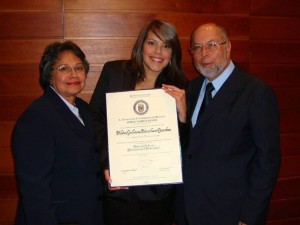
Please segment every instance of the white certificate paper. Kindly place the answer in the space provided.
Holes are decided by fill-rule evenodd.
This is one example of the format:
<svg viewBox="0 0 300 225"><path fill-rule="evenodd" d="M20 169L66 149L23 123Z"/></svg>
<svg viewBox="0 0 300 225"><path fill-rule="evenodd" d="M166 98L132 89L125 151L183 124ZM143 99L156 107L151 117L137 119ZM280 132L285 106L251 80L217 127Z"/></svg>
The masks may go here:
<svg viewBox="0 0 300 225"><path fill-rule="evenodd" d="M111 187L121 186L133 186L159 184L182 183L182 179L181 156L175 99L166 93L161 89L153 89L151 90L144 90L123 92L109 93L106 94L108 133L110 175L112 180Z"/></svg>

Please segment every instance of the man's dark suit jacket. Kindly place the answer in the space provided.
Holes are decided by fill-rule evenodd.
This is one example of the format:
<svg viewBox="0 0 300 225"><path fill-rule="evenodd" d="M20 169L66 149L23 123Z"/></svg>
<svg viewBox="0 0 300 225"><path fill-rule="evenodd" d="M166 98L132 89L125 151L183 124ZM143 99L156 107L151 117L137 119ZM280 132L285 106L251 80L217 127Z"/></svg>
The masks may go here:
<svg viewBox="0 0 300 225"><path fill-rule="evenodd" d="M53 225L59 223L77 223L81 225L102 225L102 204L101 200L102 190L102 186L100 174L100 162L93 124L93 120L87 104L83 100L76 98L75 103L79 110L80 115L85 125L81 123L57 94L49 87L48 87L43 96L34 101L29 107L21 116L17 122L12 137L12 145L15 161L17 179L19 187L20 197L16 218L16 224L37 225Z"/></svg>
<svg viewBox="0 0 300 225"><path fill-rule="evenodd" d="M280 165L279 118L279 112L276 98L271 88L258 79L243 72L236 67L209 104L195 126L190 131L189 146L185 152L184 169L184 187L186 216L190 225L237 225L239 220L249 225L264 224L271 195L277 178ZM204 78L199 77L191 81L188 94L189 98L188 109L190 117L194 110Z"/></svg>

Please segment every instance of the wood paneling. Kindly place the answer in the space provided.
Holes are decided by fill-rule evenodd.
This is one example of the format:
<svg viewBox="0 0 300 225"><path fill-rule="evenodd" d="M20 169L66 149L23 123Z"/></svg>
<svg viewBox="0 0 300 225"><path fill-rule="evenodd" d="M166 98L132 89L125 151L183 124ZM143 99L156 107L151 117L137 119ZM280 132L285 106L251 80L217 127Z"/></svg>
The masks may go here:
<svg viewBox="0 0 300 225"><path fill-rule="evenodd" d="M14 165L12 153L10 147L8 148L0 148L0 174L14 174ZM0 185L1 187L3 183L0 179ZM0 196L1 194L1 189L0 191ZM1 196L0 198L1 200Z"/></svg>
<svg viewBox="0 0 300 225"><path fill-rule="evenodd" d="M289 133L287 134L281 134L281 138L282 154L284 156L291 156L300 155L300 150L299 152L300 146L300 133ZM300 188L299 189L300 191Z"/></svg>
<svg viewBox="0 0 300 225"><path fill-rule="evenodd" d="M47 1L33 0L27 1L29 0L20 0L16 1L6 0L1 0L0 3L0 11L20 10L24 11L27 10L61 10L62 8L63 3L62 0L55 0Z"/></svg>
<svg viewBox="0 0 300 225"><path fill-rule="evenodd" d="M134 38L129 38L127 39L91 39L93 40L85 39L70 39L73 41L78 44L85 53L89 62L92 64L103 64L107 61L109 61L119 59L126 59L130 58L131 50L134 44Z"/></svg>
<svg viewBox="0 0 300 225"><path fill-rule="evenodd" d="M40 87L38 82L39 80L38 63L37 63L33 65L20 65L0 66L0 70L2 71L0 77L0 95L4 96L11 95L16 95L26 93L40 93L41 91L41 87Z"/></svg>
<svg viewBox="0 0 300 225"><path fill-rule="evenodd" d="M199 74L194 66L191 62L186 62L188 63L184 63L183 62L182 67L186 75L190 80L199 76Z"/></svg>
<svg viewBox="0 0 300 225"><path fill-rule="evenodd" d="M21 114L29 105L34 99L41 95L42 91L41 93L36 93L36 95L9 96L1 96L0 94L0 100L1 104L0 113L1 120L7 122L13 122L17 120L17 119Z"/></svg>
<svg viewBox="0 0 300 225"><path fill-rule="evenodd" d="M101 71L103 66L99 66L99 69L95 71L91 71L91 69L87 76L86 83L84 90L85 91L89 92L93 92L93 91L100 76L100 71Z"/></svg>
<svg viewBox="0 0 300 225"><path fill-rule="evenodd" d="M300 188L299 190L300 184L300 175L299 177L295 177L283 179L278 179L272 198L274 200L284 199L291 198L300 197Z"/></svg>
<svg viewBox="0 0 300 225"><path fill-rule="evenodd" d="M276 86L285 87L299 87L300 85L300 65L298 64L299 65L274 64L268 65L270 64L255 64L251 63L250 68L250 72L261 78L263 80L274 87Z"/></svg>
<svg viewBox="0 0 300 225"><path fill-rule="evenodd" d="M280 109L283 110L296 110L294 109L300 110L299 98L300 96L300 87L287 87L281 88L283 87L277 88L277 87L273 89L275 90L278 100Z"/></svg>
<svg viewBox="0 0 300 225"><path fill-rule="evenodd" d="M290 110L288 111L281 111L280 116L281 134L294 133L300 133L300 110ZM300 151L299 148L298 151Z"/></svg>
<svg viewBox="0 0 300 225"><path fill-rule="evenodd" d="M37 11L39 12L33 11L28 12L0 12L0 28L1 32L0 34L0 38L8 38L15 37L22 38L55 37L62 37L63 33L62 28L62 11L57 12ZM51 23L48 22L51 21Z"/></svg>
<svg viewBox="0 0 300 225"><path fill-rule="evenodd" d="M65 16L65 35L67 38L80 37L133 37L135 38L145 23L150 20L156 18L166 20L176 26L176 29L180 37L189 37L194 28L202 23L214 21L224 24L224 26L228 27L228 34L232 37L237 37L245 39L249 39L249 34L250 24L248 16L238 15L233 16L227 15L220 15L216 16L199 14L177 13L163 12L138 12L94 11L66 11ZM189 24L187 21L197 21Z"/></svg>
<svg viewBox="0 0 300 225"><path fill-rule="evenodd" d="M250 45L251 53L251 63L280 64L278 65L290 64L294 64L299 65L300 63L300 56L299 52L300 46L300 42L298 41L291 42L291 41L287 42L277 41L251 41L251 47Z"/></svg>
<svg viewBox="0 0 300 225"><path fill-rule="evenodd" d="M0 47L1 51L0 58L0 66L3 65L19 64L22 65L31 64L38 65L39 62L45 47L51 42L56 41L62 41L62 39L54 39L51 38L47 39L38 39L12 40L8 39L2 40L0 40Z"/></svg>
<svg viewBox="0 0 300 225"><path fill-rule="evenodd" d="M249 13L249 8L250 0L246 0L242 1L238 0L183 0L171 1L151 0L153 1L141 0L138 1L134 0L125 0L127 1L119 0L102 1L94 0L69 0L65 2L65 9L72 9L107 10L129 10L152 11L180 11L196 13L211 13L215 14L224 13Z"/></svg>
<svg viewBox="0 0 300 225"><path fill-rule="evenodd" d="M260 15L268 17L269 16L276 17L278 16L283 17L299 17L300 15L300 1L298 0L251 0L251 14L254 15Z"/></svg>
<svg viewBox="0 0 300 225"><path fill-rule="evenodd" d="M1 182L0 189L0 199L14 199L18 198L17 190L16 179L14 175L0 175L0 184Z"/></svg>
<svg viewBox="0 0 300 225"><path fill-rule="evenodd" d="M11 224L13 224L14 219L17 205L18 200L16 199L0 199L0 224L6 225Z"/></svg>
<svg viewBox="0 0 300 225"><path fill-rule="evenodd" d="M299 26L300 22L300 18L289 18L257 17L251 17L251 38L253 39L257 39L264 40L262 39L275 40L299 40L300 38L300 31Z"/></svg>
<svg viewBox="0 0 300 225"><path fill-rule="evenodd" d="M294 198L292 199L287 199L275 200L271 201L270 209L269 214L269 219L272 220L284 219L296 217L299 217L300 207L300 198Z"/></svg>
<svg viewBox="0 0 300 225"><path fill-rule="evenodd" d="M300 224L300 217L295 217L293 218L284 219L278 220L273 220L272 222L272 220L267 222L267 225L283 225Z"/></svg>
<svg viewBox="0 0 300 225"><path fill-rule="evenodd" d="M79 96L88 102L92 94L105 62L112 60L130 58L132 47L141 28L149 20L155 18L164 19L175 25L181 41L183 68L189 79L199 76L193 65L191 57L188 51L190 34L194 28L203 23L212 21L223 24L227 29L232 45L232 60L242 68L261 78L274 88L279 101L281 116L281 130L282 164L278 181L273 196L270 208L270 216L268 225L283 225L300 223L299 211L300 203L300 102L300 52L300 0L188 0L166 1L156 0L150 1L142 0L138 1L134 0L51 0L46 1L34 0L20 0L16 1L6 0L0 0L0 7L0 87L0 132L1 136L0 153L0 225L13 224L14 216L17 202L17 192L14 174L14 166L10 143L10 138L13 127L17 119L33 100L43 93L38 83L38 65L44 48L53 41L73 40L83 49L91 66L84 91Z"/></svg>
<svg viewBox="0 0 300 225"><path fill-rule="evenodd" d="M296 155L298 156L294 156L282 157L281 164L280 172L279 174L279 178L297 177L299 178L300 176L300 155Z"/></svg>
<svg viewBox="0 0 300 225"><path fill-rule="evenodd" d="M15 123L13 122L4 122L3 119L1 112L0 114L1 121L0 124L0 130L1 138L0 145L0 149L3 148L9 148L10 146L10 141L11 133L13 129Z"/></svg>

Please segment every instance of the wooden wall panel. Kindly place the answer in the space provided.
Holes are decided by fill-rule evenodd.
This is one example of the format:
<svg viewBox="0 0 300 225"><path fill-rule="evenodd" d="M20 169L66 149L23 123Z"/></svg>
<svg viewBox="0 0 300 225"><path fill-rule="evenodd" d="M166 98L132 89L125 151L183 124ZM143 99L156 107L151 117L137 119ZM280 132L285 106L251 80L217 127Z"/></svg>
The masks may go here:
<svg viewBox="0 0 300 225"><path fill-rule="evenodd" d="M300 137L300 133L290 133L286 134L281 134L281 140L282 152L282 156L291 156L300 155L300 150L299 152L300 146L300 141L299 143ZM300 191L300 188L299 189Z"/></svg>
<svg viewBox="0 0 300 225"><path fill-rule="evenodd" d="M100 71L102 70L103 66L99 66L99 69L98 66L96 71L90 70L90 71L87 76L86 83L84 90L85 92L89 92L92 93L100 76Z"/></svg>
<svg viewBox="0 0 300 225"><path fill-rule="evenodd" d="M0 11L15 10L46 10L44 9L51 10L61 10L62 8L62 0L40 1L42 0L29 0L31 1L25 0L12 1L10 0L1 0L0 3Z"/></svg>
<svg viewBox="0 0 300 225"><path fill-rule="evenodd" d="M298 64L292 65L288 64L255 64L251 63L250 66L250 72L261 78L261 79L265 81L269 84L274 87L276 86L283 87L299 87L300 85L300 65Z"/></svg>
<svg viewBox="0 0 300 225"><path fill-rule="evenodd" d="M17 188L15 175L11 174L12 175L0 175L0 184L1 182L0 189L0 199L10 199L17 198Z"/></svg>
<svg viewBox="0 0 300 225"><path fill-rule="evenodd" d="M290 110L288 111L281 111L280 120L280 125L281 125L280 129L281 134L298 133L296 134L300 133L300 110ZM298 151L300 151L299 148Z"/></svg>
<svg viewBox="0 0 300 225"><path fill-rule="evenodd" d="M16 38L26 38L49 37L61 37L63 34L61 23L62 25L62 12L28 11L30 12L0 12L0 30L2 31L0 34L0 38L8 38L12 37ZM47 22L51 20L51 23Z"/></svg>
<svg viewBox="0 0 300 225"><path fill-rule="evenodd" d="M251 41L250 50L251 48L251 63L277 64L281 65L288 64L294 64L299 65L300 63L300 56L299 52L300 46L300 41L289 42L273 41Z"/></svg>
<svg viewBox="0 0 300 225"><path fill-rule="evenodd" d="M227 29L232 45L232 59L238 65L264 80L273 87L278 97L281 114L281 129L282 165L279 178L272 199L268 225L283 225L300 223L299 211L300 187L300 169L299 165L300 155L300 104L298 100L300 96L300 57L299 53L300 45L300 2L296 0L188 0L165 1L157 0L150 1L142 0L138 1L134 0L51 0L46 1L34 0L20 0L16 1L6 0L0 0L0 68L1 72L0 77L0 132L1 136L0 153L0 225L13 224L14 216L17 202L17 193L14 172L14 165L10 147L10 137L15 121L32 100L39 96L42 92L38 82L38 65L42 53L46 45L53 41L73 40L81 47L86 54L91 66L85 89L79 96L88 102L100 75L104 63L110 60L130 58L131 50L137 35L144 23L151 19L156 18L164 19L175 25L181 41L183 56L183 67L189 79L198 76L189 53L189 37L192 30L202 23L214 21L223 24Z"/></svg>
<svg viewBox="0 0 300 225"><path fill-rule="evenodd" d="M31 64L38 65L40 59L45 47L51 42L56 41L62 41L62 39L54 39L51 38L47 39L35 39L17 40L13 40L9 39L1 40L0 38L0 47L1 51L0 58L0 66L3 65L15 65L17 64L22 65ZM3 76L3 74L0 75Z"/></svg>
<svg viewBox="0 0 300 225"><path fill-rule="evenodd" d="M254 15L270 16L275 17L299 17L300 15L300 1L298 0L251 0L251 14Z"/></svg>
<svg viewBox="0 0 300 225"><path fill-rule="evenodd" d="M281 164L280 172L279 174L279 178L283 178L296 177L300 178L300 155L296 155L298 156L292 156L282 157Z"/></svg>
<svg viewBox="0 0 300 225"><path fill-rule="evenodd" d="M272 198L274 200L285 199L289 198L300 197L300 188L299 190L300 182L300 177L290 177L292 178L278 179Z"/></svg>
<svg viewBox="0 0 300 225"><path fill-rule="evenodd" d="M154 18L166 20L176 26L176 28L180 37L190 38L189 37L193 29L202 23L213 21L219 22L228 28L228 32L231 37L237 37L245 39L249 39L249 31L250 27L249 18L243 15L237 15L233 16L229 15L222 15L214 16L210 15L181 13L159 12L139 12L93 11L76 11L68 10L65 14L65 35L67 38L76 37L113 37L117 38L124 37L136 37L143 26L146 22ZM197 21L195 22L186 22L188 21Z"/></svg>
<svg viewBox="0 0 300 225"><path fill-rule="evenodd" d="M299 101L300 93L300 87L283 87L278 88L274 88L278 99L280 109L283 110L300 110L300 105Z"/></svg>
<svg viewBox="0 0 300 225"><path fill-rule="evenodd" d="M272 220L286 219L288 218L299 217L300 207L300 198L294 198L292 199L287 199L275 200L271 201L270 209L269 214L269 219Z"/></svg>
<svg viewBox="0 0 300 225"><path fill-rule="evenodd" d="M251 13L257 16L251 16L251 46L250 71L256 74L272 86L273 86L278 98L281 112L281 132L282 162L278 181L274 191L270 208L270 213L268 225L277 225L300 224L300 207L300 166L299 162L300 150L299 138L300 132L299 128L300 124L300 101L298 100L300 96L300 61L299 46L300 34L299 27L300 23L299 14L299 1L292 0L288 1L280 0L251 0Z"/></svg>
<svg viewBox="0 0 300 225"><path fill-rule="evenodd" d="M290 18L258 17L251 17L251 38L254 39L258 39L263 40L261 39L278 40L299 40L300 38L300 31L299 26L300 22L300 18Z"/></svg>
<svg viewBox="0 0 300 225"><path fill-rule="evenodd" d="M13 158L11 150L11 148L9 147L2 148L1 146L0 151L0 175L3 174L14 174L14 165ZM1 185L5 183L0 180L0 186L3 186ZM0 195L3 194L0 189ZM1 196L0 198L1 200Z"/></svg>
<svg viewBox="0 0 300 225"><path fill-rule="evenodd" d="M14 220L16 208L17 206L17 201L19 201L15 198L13 199L0 199L0 224L3 225L12 225Z"/></svg>
<svg viewBox="0 0 300 225"><path fill-rule="evenodd" d="M41 92L41 88L38 83L39 78L38 63L36 62L35 64L31 65L26 65L28 64L22 65L0 66L0 70L2 71L0 77L0 84L1 88L0 91L0 95L4 95L6 96L10 95L14 95L26 93L39 93Z"/></svg>
<svg viewBox="0 0 300 225"><path fill-rule="evenodd" d="M268 220L267 225L283 225L300 224L300 217L295 217L293 218L284 219L278 220L269 221Z"/></svg>
<svg viewBox="0 0 300 225"><path fill-rule="evenodd" d="M112 39L108 38L108 39L70 39L73 41L78 44L85 53L89 62L92 64L103 64L107 61L109 61L119 59L126 59L130 58L131 50L134 44L134 38L120 39Z"/></svg>
<svg viewBox="0 0 300 225"><path fill-rule="evenodd" d="M183 63L182 66L183 69L185 73L189 80L190 80L199 76L199 74L195 67L194 66L191 62L185 62L187 63Z"/></svg>
<svg viewBox="0 0 300 225"><path fill-rule="evenodd" d="M1 113L0 116L1 120L0 125L0 133L1 135L0 148L9 148L10 146L10 139L11 133L13 129L15 123L13 122L4 122Z"/></svg>
<svg viewBox="0 0 300 225"><path fill-rule="evenodd" d="M87 0L69 0L65 2L65 9L74 9L105 10L131 10L154 11L182 11L186 12L209 13L226 13L248 13L249 9L250 0L246 0L242 1L238 0L183 0L171 1L151 0L153 1L141 0L138 1L134 0L113 0L109 1Z"/></svg>
<svg viewBox="0 0 300 225"><path fill-rule="evenodd" d="M2 121L8 122L12 122L17 120L17 119L21 114L29 105L32 101L42 94L41 90L40 93L36 93L35 95L27 95L23 94L22 96L16 95L18 96L1 96L0 94L0 101L2 106L0 109L0 116Z"/></svg>

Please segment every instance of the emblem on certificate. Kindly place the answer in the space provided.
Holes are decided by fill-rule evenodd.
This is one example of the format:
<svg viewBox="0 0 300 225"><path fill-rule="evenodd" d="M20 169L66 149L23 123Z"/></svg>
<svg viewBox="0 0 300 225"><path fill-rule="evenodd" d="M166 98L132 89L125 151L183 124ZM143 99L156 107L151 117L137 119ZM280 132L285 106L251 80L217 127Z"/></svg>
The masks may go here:
<svg viewBox="0 0 300 225"><path fill-rule="evenodd" d="M145 114L148 110L148 103L143 100L140 100L136 101L133 107L135 112L140 115L141 115Z"/></svg>
<svg viewBox="0 0 300 225"><path fill-rule="evenodd" d="M150 90L145 90L122 92L106 93L107 113L108 140L110 173L112 181L111 187L122 186L134 186L159 184L182 183L181 156L179 137L177 116L175 99L166 93L161 89L154 89Z"/></svg>

